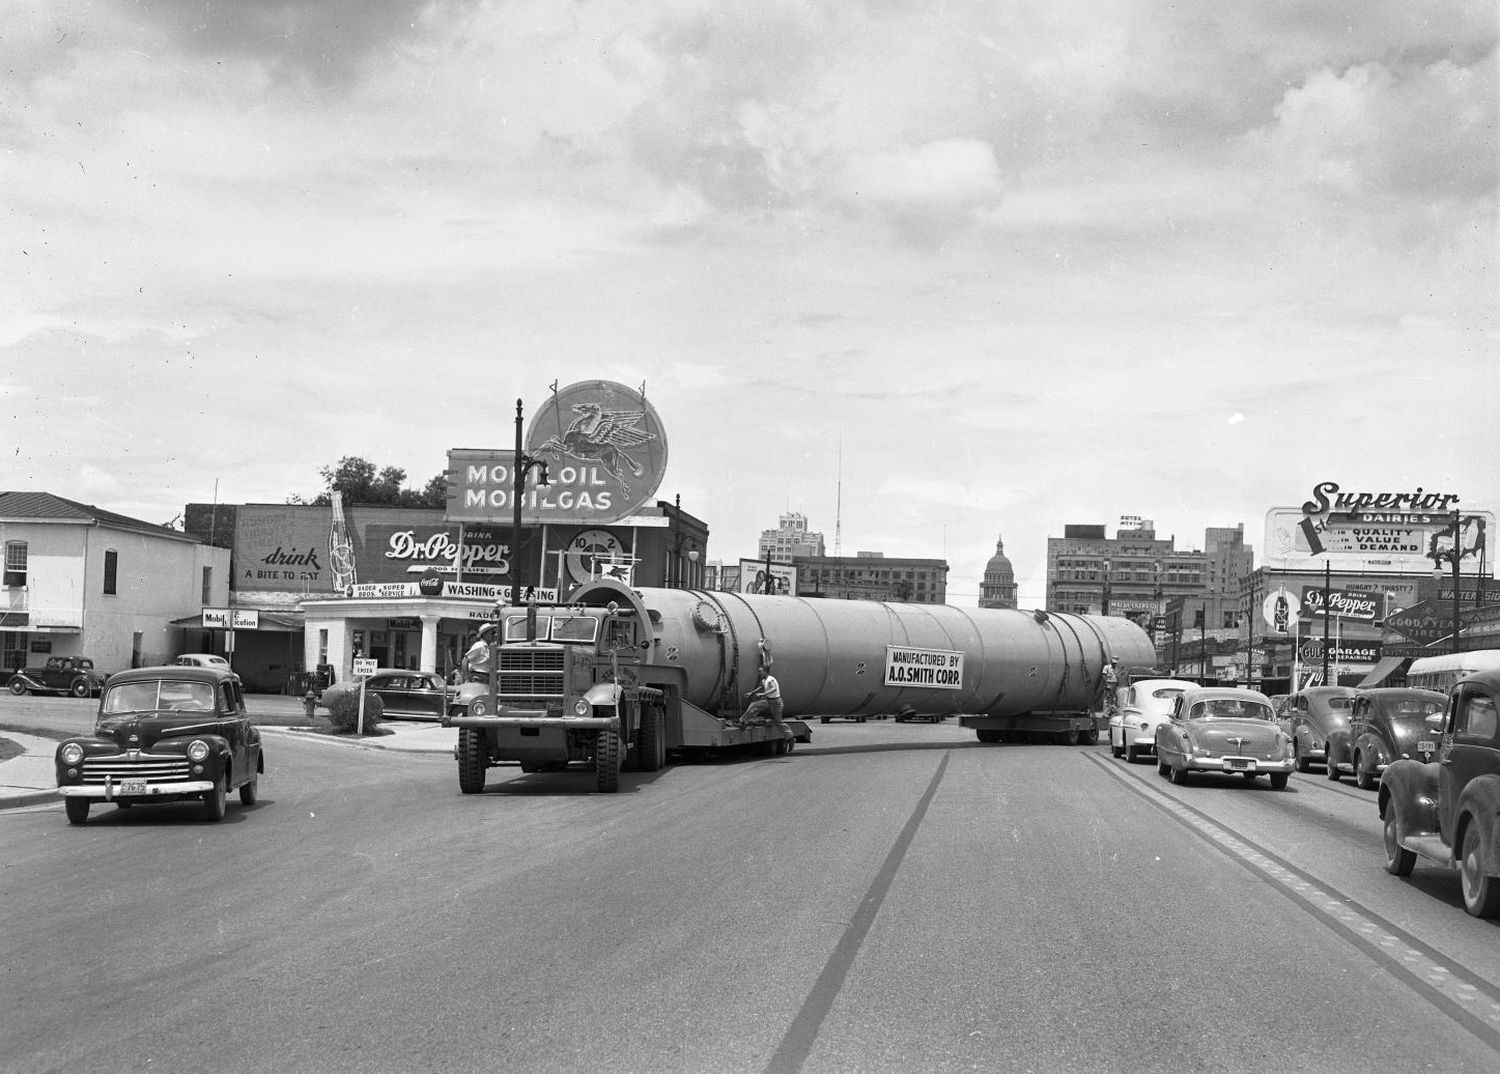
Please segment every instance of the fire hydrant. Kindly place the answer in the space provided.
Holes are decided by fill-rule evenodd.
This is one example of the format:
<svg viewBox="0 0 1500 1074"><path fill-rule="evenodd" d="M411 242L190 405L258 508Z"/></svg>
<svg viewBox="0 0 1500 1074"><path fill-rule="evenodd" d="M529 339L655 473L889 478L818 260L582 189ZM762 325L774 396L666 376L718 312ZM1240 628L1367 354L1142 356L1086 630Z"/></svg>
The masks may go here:
<svg viewBox="0 0 1500 1074"><path fill-rule="evenodd" d="M316 696L311 686L309 686L303 700L304 712L306 717L310 719L315 716Z"/></svg>

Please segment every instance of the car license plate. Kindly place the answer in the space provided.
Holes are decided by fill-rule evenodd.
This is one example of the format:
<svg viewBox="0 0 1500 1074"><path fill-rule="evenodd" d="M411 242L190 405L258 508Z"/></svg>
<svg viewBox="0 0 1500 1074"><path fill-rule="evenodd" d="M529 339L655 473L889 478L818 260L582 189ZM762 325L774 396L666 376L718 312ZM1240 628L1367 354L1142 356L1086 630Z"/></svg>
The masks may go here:
<svg viewBox="0 0 1500 1074"><path fill-rule="evenodd" d="M1230 758L1226 760L1229 768L1238 770L1251 768L1254 764L1253 760L1245 758Z"/></svg>
<svg viewBox="0 0 1500 1074"><path fill-rule="evenodd" d="M1429 741L1421 741L1416 744L1418 752L1429 754L1436 752L1436 746L1435 742Z"/></svg>
<svg viewBox="0 0 1500 1074"><path fill-rule="evenodd" d="M129 779L119 781L115 786L115 794L119 796L142 795L147 794L147 781L143 779Z"/></svg>

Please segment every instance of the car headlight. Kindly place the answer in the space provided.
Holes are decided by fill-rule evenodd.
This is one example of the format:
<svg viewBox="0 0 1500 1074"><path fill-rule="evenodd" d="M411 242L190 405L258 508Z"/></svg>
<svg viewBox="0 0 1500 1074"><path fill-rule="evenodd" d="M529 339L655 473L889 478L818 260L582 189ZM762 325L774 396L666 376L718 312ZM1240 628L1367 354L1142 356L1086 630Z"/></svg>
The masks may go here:
<svg viewBox="0 0 1500 1074"><path fill-rule="evenodd" d="M586 717L590 715L592 707L586 698L579 698L574 704L573 708L575 715L582 717Z"/></svg>
<svg viewBox="0 0 1500 1074"><path fill-rule="evenodd" d="M62 747L60 754L60 758L64 764L72 766L80 763L84 755L84 750L78 743L68 743Z"/></svg>
<svg viewBox="0 0 1500 1074"><path fill-rule="evenodd" d="M208 744L200 739L195 739L187 746L187 756L194 762L201 762L207 758L210 752L210 748Z"/></svg>

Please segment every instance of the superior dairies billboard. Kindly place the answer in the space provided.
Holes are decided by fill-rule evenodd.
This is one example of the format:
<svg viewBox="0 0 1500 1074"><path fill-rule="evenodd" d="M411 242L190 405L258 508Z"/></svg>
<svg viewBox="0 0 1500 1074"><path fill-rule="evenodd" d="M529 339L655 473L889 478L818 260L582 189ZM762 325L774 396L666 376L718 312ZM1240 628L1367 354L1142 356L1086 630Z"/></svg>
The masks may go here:
<svg viewBox="0 0 1500 1074"><path fill-rule="evenodd" d="M607 524L631 516L657 492L667 463L667 442L659 417L643 394L611 381L586 381L557 390L535 414L525 439L524 453L532 462L545 464L548 484L541 485L541 466L533 466L522 476L521 519L526 524ZM516 466L513 450L456 448L449 451L447 518L451 520L512 521L516 502Z"/></svg>
<svg viewBox="0 0 1500 1074"><path fill-rule="evenodd" d="M1435 568L1452 569L1455 544L1455 511L1458 520L1457 551L1461 570L1473 571L1481 558L1494 563L1494 515L1491 511L1466 509L1456 494L1426 491L1422 486L1408 491L1347 491L1331 480L1314 485L1311 498L1297 508L1274 508L1267 512L1264 553L1267 565L1290 570L1323 570L1325 565L1337 571L1392 572L1428 572Z"/></svg>

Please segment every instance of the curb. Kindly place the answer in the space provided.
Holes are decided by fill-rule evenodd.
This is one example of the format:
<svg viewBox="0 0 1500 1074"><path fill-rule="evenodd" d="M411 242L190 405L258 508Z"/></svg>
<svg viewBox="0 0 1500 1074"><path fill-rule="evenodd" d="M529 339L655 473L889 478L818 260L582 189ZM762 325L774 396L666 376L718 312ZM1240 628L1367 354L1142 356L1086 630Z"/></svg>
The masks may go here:
<svg viewBox="0 0 1500 1074"><path fill-rule="evenodd" d="M62 796L55 791L29 791L18 795L12 795L0 796L0 812L31 806L47 804L63 800Z"/></svg>

